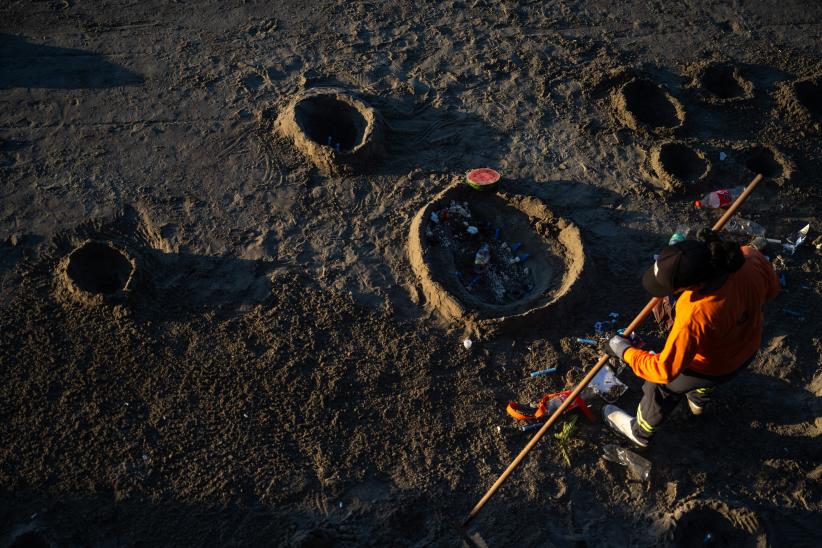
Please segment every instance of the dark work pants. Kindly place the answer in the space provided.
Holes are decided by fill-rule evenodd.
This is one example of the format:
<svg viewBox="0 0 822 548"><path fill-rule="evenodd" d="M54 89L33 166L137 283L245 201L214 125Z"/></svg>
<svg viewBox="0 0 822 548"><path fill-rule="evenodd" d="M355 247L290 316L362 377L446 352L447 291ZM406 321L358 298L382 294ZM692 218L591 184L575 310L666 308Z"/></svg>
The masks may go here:
<svg viewBox="0 0 822 548"><path fill-rule="evenodd" d="M643 388L643 397L637 410L636 420L633 426L633 432L636 437L645 440L649 440L658 428L670 414L684 395L696 405L703 407L709 402L711 393L717 386L731 380L753 361L754 355L735 371L729 374L721 376L709 376L687 369L669 383L663 385L645 381Z"/></svg>

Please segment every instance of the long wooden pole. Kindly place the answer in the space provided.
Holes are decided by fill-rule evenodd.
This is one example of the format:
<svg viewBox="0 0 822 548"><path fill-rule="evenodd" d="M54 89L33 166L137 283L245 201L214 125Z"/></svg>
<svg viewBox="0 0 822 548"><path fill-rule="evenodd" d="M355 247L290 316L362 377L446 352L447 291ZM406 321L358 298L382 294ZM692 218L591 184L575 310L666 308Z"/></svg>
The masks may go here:
<svg viewBox="0 0 822 548"><path fill-rule="evenodd" d="M472 509L462 524L465 529L488 501L525 457L533 448L558 418L590 382L607 362L609 357L607 354L602 354L596 364L584 377L527 444ZM762 174L758 174L711 229L718 232L735 213L763 178ZM642 322L658 303L660 299L654 296L644 307L624 331L624 336L629 336Z"/></svg>

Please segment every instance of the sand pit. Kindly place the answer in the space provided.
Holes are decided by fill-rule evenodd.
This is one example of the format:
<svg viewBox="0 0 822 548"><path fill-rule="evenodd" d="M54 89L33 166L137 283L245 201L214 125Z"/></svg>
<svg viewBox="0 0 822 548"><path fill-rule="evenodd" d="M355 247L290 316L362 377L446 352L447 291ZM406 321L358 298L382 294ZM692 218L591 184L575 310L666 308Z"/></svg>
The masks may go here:
<svg viewBox="0 0 822 548"><path fill-rule="evenodd" d="M810 129L818 132L822 131L822 74L795 81L777 91L777 98L782 107L787 113L790 120L803 130Z"/></svg>
<svg viewBox="0 0 822 548"><path fill-rule="evenodd" d="M651 164L655 172L667 190L676 191L684 191L688 186L698 183L706 178L711 168L711 163L703 152L683 142L671 141L653 147L651 153Z"/></svg>
<svg viewBox="0 0 822 548"><path fill-rule="evenodd" d="M820 76L812 79L797 82L794 87L794 92L798 103L807 110L810 115L816 120L822 120L822 82Z"/></svg>
<svg viewBox="0 0 822 548"><path fill-rule="evenodd" d="M615 107L618 115L627 126L635 130L666 131L677 129L683 125L685 118L685 110L681 103L664 88L653 81L642 79L632 79L616 91L614 98Z"/></svg>
<svg viewBox="0 0 822 548"><path fill-rule="evenodd" d="M449 321L462 323L479 338L489 337L537 321L548 321L570 301L569 295L582 273L585 260L579 230L568 221L555 217L543 203L535 198L516 196L503 193L477 192L460 183L455 183L418 212L411 225L408 244L409 258L429 305ZM478 256L483 246L487 246L488 266L477 266Z"/></svg>
<svg viewBox="0 0 822 548"><path fill-rule="evenodd" d="M374 160L382 152L384 135L382 119L377 111L345 91L332 88L311 89L297 96L283 109L276 121L277 131L291 139L296 147L325 174L362 168L366 163Z"/></svg>
<svg viewBox="0 0 822 548"><path fill-rule="evenodd" d="M76 301L88 304L100 304L104 302L113 302L122 300L130 289L135 277L137 262L122 249L109 242L89 240L76 247L58 266L58 283Z"/></svg>
<svg viewBox="0 0 822 548"><path fill-rule="evenodd" d="M763 145L755 145L746 149L741 152L741 160L749 174L754 174L761 173L765 178L782 185L790 176L792 172L792 168L790 163L779 151L772 147Z"/></svg>
<svg viewBox="0 0 822 548"><path fill-rule="evenodd" d="M708 546L764 548L767 544L767 537L755 514L744 508L732 508L720 501L710 500L693 500L683 504L673 513L669 536L673 546L686 548Z"/></svg>
<svg viewBox="0 0 822 548"><path fill-rule="evenodd" d="M711 104L727 104L751 99L754 95L754 85L740 74L736 66L724 63L714 63L703 68L698 77L698 84L702 92L702 97L705 102Z"/></svg>

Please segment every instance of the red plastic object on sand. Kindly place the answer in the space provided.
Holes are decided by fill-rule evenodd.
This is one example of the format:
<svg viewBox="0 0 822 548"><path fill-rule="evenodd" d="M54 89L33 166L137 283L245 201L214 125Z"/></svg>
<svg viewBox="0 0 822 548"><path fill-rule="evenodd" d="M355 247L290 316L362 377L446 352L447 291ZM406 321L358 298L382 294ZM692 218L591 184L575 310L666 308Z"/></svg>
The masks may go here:
<svg viewBox="0 0 822 548"><path fill-rule="evenodd" d="M744 190L744 187L735 187L737 188L715 190L705 195L702 200L698 200L694 203L697 208L706 208L713 209L729 207Z"/></svg>
<svg viewBox="0 0 822 548"><path fill-rule="evenodd" d="M469 171L466 175L466 183L473 188L477 190L492 190L496 188L500 180L501 176L498 172L490 168L479 168Z"/></svg>
<svg viewBox="0 0 822 548"><path fill-rule="evenodd" d="M538 420L544 415L552 413L556 407L552 406L551 401L555 400L561 403L571 394L571 390L567 390L556 393L546 394L540 402L536 410L533 414L529 414L523 413L523 406L510 400L507 407L507 413L514 418L520 420ZM583 399L579 396L564 410L566 412L578 407L585 417L591 422L595 422L594 415Z"/></svg>

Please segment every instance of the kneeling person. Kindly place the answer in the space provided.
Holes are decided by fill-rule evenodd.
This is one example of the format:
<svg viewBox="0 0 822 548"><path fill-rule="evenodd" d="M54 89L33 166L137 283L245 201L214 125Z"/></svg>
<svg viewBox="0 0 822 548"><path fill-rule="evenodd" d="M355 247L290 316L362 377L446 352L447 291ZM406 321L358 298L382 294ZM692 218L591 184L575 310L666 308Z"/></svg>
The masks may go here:
<svg viewBox="0 0 822 548"><path fill-rule="evenodd" d="M696 240L685 240L662 250L654 265L643 277L642 285L654 297L677 296L674 322L661 354L652 354L633 347L629 338L618 335L610 340L606 352L625 361L637 376L645 380L643 395L635 419L612 404L602 410L606 420L618 431L640 446L647 446L654 433L684 395L693 414L700 414L710 398L711 391L718 385L730 380L752 361L760 346L763 327L763 304L778 295L780 285L773 268L764 256L754 248L721 241L715 232L703 229Z"/></svg>

